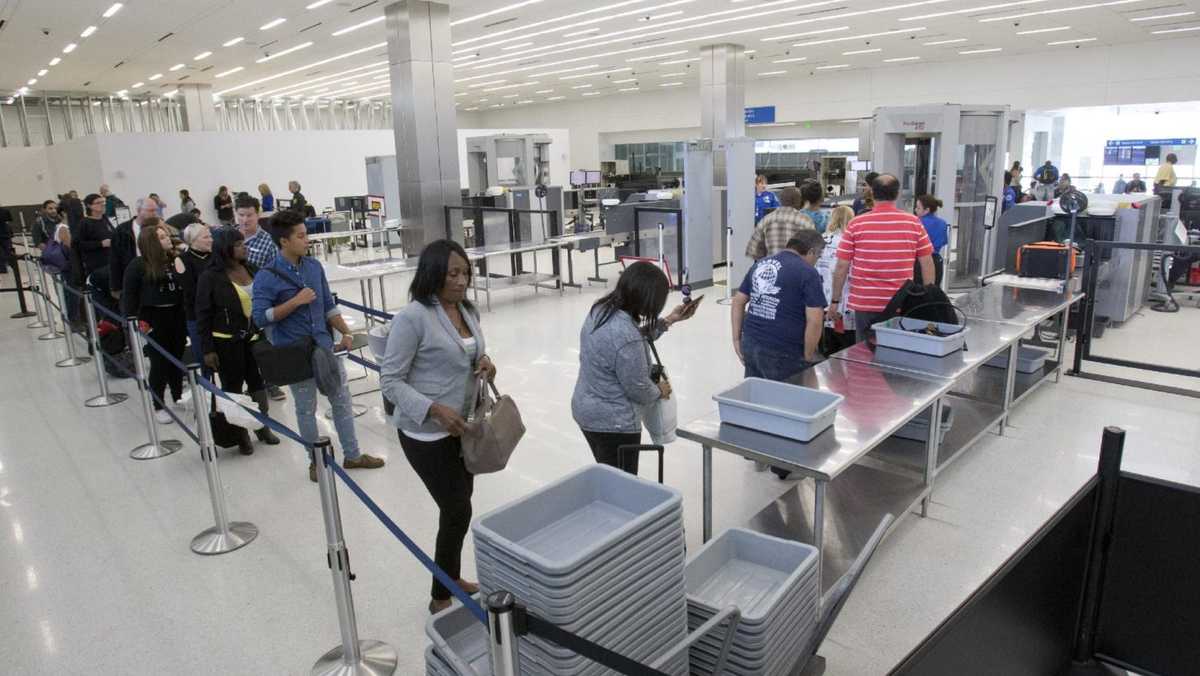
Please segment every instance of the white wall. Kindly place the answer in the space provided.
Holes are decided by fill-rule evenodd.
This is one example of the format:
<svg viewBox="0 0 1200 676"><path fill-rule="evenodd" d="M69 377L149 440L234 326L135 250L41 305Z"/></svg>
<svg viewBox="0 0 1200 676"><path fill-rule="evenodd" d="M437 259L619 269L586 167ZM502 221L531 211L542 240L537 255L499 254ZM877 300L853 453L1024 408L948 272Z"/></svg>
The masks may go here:
<svg viewBox="0 0 1200 676"><path fill-rule="evenodd" d="M870 116L877 106L954 102L969 104L1008 104L1017 110L1041 110L1078 106L1200 100L1200 40L1192 38L1053 51L1052 67L1048 69L1045 53L905 64L867 70L823 74L796 70L797 76L751 82L747 87L746 106L776 105L778 121L833 121ZM676 89L595 97L582 101L539 104L474 112L478 125L496 128L537 125L570 130L572 160L583 167L599 163L601 133L611 140L614 133L652 130L668 136L700 126L699 98L696 89ZM797 138L798 127L773 127L769 133ZM847 124L848 136L856 135L856 128ZM842 136L820 132L817 136ZM655 138L661 141L681 139Z"/></svg>
<svg viewBox="0 0 1200 676"><path fill-rule="evenodd" d="M46 153L40 148L15 147L0 149L0 205L34 204L53 197L56 193L52 184L50 169ZM44 193L45 197L37 198Z"/></svg>

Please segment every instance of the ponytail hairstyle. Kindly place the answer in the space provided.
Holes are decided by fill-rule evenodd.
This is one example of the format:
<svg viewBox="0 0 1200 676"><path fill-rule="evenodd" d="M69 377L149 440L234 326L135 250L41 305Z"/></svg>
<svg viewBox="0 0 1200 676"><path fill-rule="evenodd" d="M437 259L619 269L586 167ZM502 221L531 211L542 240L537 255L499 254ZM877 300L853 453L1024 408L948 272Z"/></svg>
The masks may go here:
<svg viewBox="0 0 1200 676"><path fill-rule="evenodd" d="M929 194L923 194L917 197L917 201L932 214L944 205L942 201Z"/></svg>
<svg viewBox="0 0 1200 676"><path fill-rule="evenodd" d="M649 262L639 261L631 265L620 275L615 289L596 302L590 311L596 314L593 331L597 330L610 320L617 311L625 311L639 327L647 327L658 318L665 306L669 290L669 282L663 271Z"/></svg>

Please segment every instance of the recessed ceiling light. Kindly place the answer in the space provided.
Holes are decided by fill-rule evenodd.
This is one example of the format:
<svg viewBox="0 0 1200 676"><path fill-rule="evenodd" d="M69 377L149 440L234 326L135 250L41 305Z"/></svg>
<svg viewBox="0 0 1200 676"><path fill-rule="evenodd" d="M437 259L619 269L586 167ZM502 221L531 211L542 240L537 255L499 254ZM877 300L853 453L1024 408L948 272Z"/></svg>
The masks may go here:
<svg viewBox="0 0 1200 676"><path fill-rule="evenodd" d="M497 14L507 12L544 1L542 0L526 0L501 7L450 22L451 27L471 22Z"/></svg>
<svg viewBox="0 0 1200 676"><path fill-rule="evenodd" d="M197 61L205 59L212 55L212 51L205 51L193 57L193 61Z"/></svg>
<svg viewBox="0 0 1200 676"><path fill-rule="evenodd" d="M624 84L637 81L637 78L624 78L626 79L614 80L613 83L616 84Z"/></svg>
<svg viewBox="0 0 1200 676"><path fill-rule="evenodd" d="M272 53L256 60L256 63L264 63L311 46L315 43L308 41L281 51Z"/></svg>
<svg viewBox="0 0 1200 676"><path fill-rule="evenodd" d="M516 102L517 105L521 105L530 104L534 102L532 99L524 99L526 100L521 100Z"/></svg>
<svg viewBox="0 0 1200 676"><path fill-rule="evenodd" d="M690 51L685 49L684 50L680 50L644 56L634 57L626 59L626 62L638 62L652 60L685 54L686 54Z"/></svg>
<svg viewBox="0 0 1200 676"><path fill-rule="evenodd" d="M1002 48L999 47L995 48L987 48L959 51L958 53L962 55L980 54L985 53L990 53L1002 51Z"/></svg>
<svg viewBox="0 0 1200 676"><path fill-rule="evenodd" d="M661 87L670 87L681 86L685 83L681 82L672 82L668 83L664 83L658 85Z"/></svg>
<svg viewBox="0 0 1200 676"><path fill-rule="evenodd" d="M799 62L806 61L808 57L800 56L802 57L793 57L781 59L774 60L771 62L777 64L786 63Z"/></svg>
<svg viewBox="0 0 1200 676"><path fill-rule="evenodd" d="M181 63L179 63L169 68L169 71L174 72L179 70L185 67L185 64Z"/></svg>
<svg viewBox="0 0 1200 676"><path fill-rule="evenodd" d="M224 71L215 75L215 78L222 78L227 76L244 70L244 66L240 66Z"/></svg>
<svg viewBox="0 0 1200 676"><path fill-rule="evenodd" d="M123 3L118 2L111 5L102 15L103 18L110 18L114 15L123 7Z"/></svg>
<svg viewBox="0 0 1200 676"><path fill-rule="evenodd" d="M331 36L340 36L355 31L364 27L380 23L386 19L385 14L344 28L343 28L332 33Z"/></svg>
<svg viewBox="0 0 1200 676"><path fill-rule="evenodd" d="M50 71L47 69L43 69L39 71L38 70L37 76L39 77L43 77Z"/></svg>
<svg viewBox="0 0 1200 676"><path fill-rule="evenodd" d="M331 0L317 0L305 6L309 10L316 9L333 1Z"/></svg>
<svg viewBox="0 0 1200 676"><path fill-rule="evenodd" d="M576 90L592 88L594 86L591 84L583 84L579 85L575 85L571 87L574 90Z"/></svg>
<svg viewBox="0 0 1200 676"><path fill-rule="evenodd" d="M1003 21L1033 16L1037 16L1046 15L1104 7L1121 5L1144 1L1145 0L1112 0L1108 2L1096 3L1029 12L1000 16L988 17L978 20L982 23L989 23L999 21Z"/></svg>
<svg viewBox="0 0 1200 676"><path fill-rule="evenodd" d="M273 20L261 26L260 26L259 30L263 31L271 29L283 23L288 19L284 18L277 18Z"/></svg>
<svg viewBox="0 0 1200 676"><path fill-rule="evenodd" d="M49 65L50 66L52 67L57 65L62 62L60 57L55 57L50 60Z"/></svg>
<svg viewBox="0 0 1200 676"><path fill-rule="evenodd" d="M660 78L666 78L673 77L686 76L688 72L682 71L676 72L658 74Z"/></svg>
<svg viewBox="0 0 1200 676"><path fill-rule="evenodd" d="M511 45L504 46L500 49L505 50L510 50L519 49L527 47L534 45L534 42L524 42Z"/></svg>
<svg viewBox="0 0 1200 676"><path fill-rule="evenodd" d="M1089 38L1085 38L1064 40L1048 42L1046 46L1055 46L1071 44L1085 43L1098 40L1094 36Z"/></svg>
<svg viewBox="0 0 1200 676"><path fill-rule="evenodd" d="M146 83L140 81L131 85L131 89L137 89L141 87Z"/></svg>
<svg viewBox="0 0 1200 676"><path fill-rule="evenodd" d="M222 47L230 47L236 45L244 40L244 36L240 36L223 43Z"/></svg>
<svg viewBox="0 0 1200 676"><path fill-rule="evenodd" d="M82 38L86 38L95 33L98 28L94 25L90 25L81 32L80 37Z"/></svg>
<svg viewBox="0 0 1200 676"><path fill-rule="evenodd" d="M774 71L761 72L757 75L760 77L767 77L774 76L783 75L787 74L788 70L778 70Z"/></svg>
<svg viewBox="0 0 1200 676"><path fill-rule="evenodd" d="M1179 12L1164 14L1131 18L1130 21L1135 22L1139 22L1148 21L1171 18L1194 15L1196 11L1182 11L1184 12Z"/></svg>
<svg viewBox="0 0 1200 676"><path fill-rule="evenodd" d="M950 39L934 41L922 43L925 46L931 46L960 43L969 41L967 38L957 38L955 39Z"/></svg>
<svg viewBox="0 0 1200 676"><path fill-rule="evenodd" d="M835 64L833 65L828 65L820 66L816 67L816 70L828 70L844 68L850 67L850 64Z"/></svg>
<svg viewBox="0 0 1200 676"><path fill-rule="evenodd" d="M882 51L882 48L870 48L872 49L855 50L843 52L842 55L854 55L872 53L877 53Z"/></svg>
<svg viewBox="0 0 1200 676"><path fill-rule="evenodd" d="M890 63L902 62L918 60L922 58L919 56L910 56L908 57L899 57L889 58L882 60L886 63Z"/></svg>
<svg viewBox="0 0 1200 676"><path fill-rule="evenodd" d="M1063 31L1070 30L1071 26L1060 26L1057 27L1017 31L1015 35L1027 35Z"/></svg>
<svg viewBox="0 0 1200 676"><path fill-rule="evenodd" d="M581 96L587 97L600 95L603 92L584 92Z"/></svg>
<svg viewBox="0 0 1200 676"><path fill-rule="evenodd" d="M38 80L36 79L38 78L32 78L27 81L27 86L32 86L36 84Z"/></svg>
<svg viewBox="0 0 1200 676"><path fill-rule="evenodd" d="M157 73L152 75L147 79L150 81L154 81L163 77L163 73Z"/></svg>
<svg viewBox="0 0 1200 676"><path fill-rule="evenodd" d="M74 51L77 47L76 43L70 43L64 47L62 51L64 54L68 54Z"/></svg>
<svg viewBox="0 0 1200 676"><path fill-rule="evenodd" d="M1198 30L1200 30L1200 26L1191 26L1191 27L1168 29L1161 30L1151 31L1152 34L1166 34L1184 32L1188 32Z"/></svg>
<svg viewBox="0 0 1200 676"><path fill-rule="evenodd" d="M477 107L469 107L462 109L465 111L478 111L479 107L475 106Z"/></svg>

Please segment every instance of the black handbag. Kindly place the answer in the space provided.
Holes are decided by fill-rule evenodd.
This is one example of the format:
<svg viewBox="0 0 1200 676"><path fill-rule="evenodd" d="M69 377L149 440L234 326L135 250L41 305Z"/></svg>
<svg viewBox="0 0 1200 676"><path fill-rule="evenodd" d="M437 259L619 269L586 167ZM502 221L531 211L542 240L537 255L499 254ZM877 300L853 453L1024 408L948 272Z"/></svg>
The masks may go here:
<svg viewBox="0 0 1200 676"><path fill-rule="evenodd" d="M218 411L216 401L216 393L211 395L211 405L209 415L213 442L216 447L224 448L237 447L245 430L228 422L224 414Z"/></svg>
<svg viewBox="0 0 1200 676"><path fill-rule="evenodd" d="M252 351L262 377L269 383L277 386L290 385L314 378L312 358L316 343L311 335L285 345L272 345L261 332L259 338L253 342ZM293 281L271 266L264 269L300 288Z"/></svg>

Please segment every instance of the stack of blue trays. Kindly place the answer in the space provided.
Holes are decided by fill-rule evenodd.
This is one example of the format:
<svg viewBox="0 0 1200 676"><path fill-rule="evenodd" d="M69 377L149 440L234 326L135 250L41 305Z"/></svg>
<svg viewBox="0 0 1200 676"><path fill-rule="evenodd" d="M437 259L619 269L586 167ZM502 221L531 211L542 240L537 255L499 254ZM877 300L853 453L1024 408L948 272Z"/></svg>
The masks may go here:
<svg viewBox="0 0 1200 676"><path fill-rule="evenodd" d="M819 613L818 549L806 544L772 537L737 527L726 531L708 543L686 564L689 627L694 630L726 606L736 605L742 613L723 673L741 676L772 676L789 674L799 661L817 626ZM725 633L718 628L701 639L690 649L691 674L713 675Z"/></svg>
<svg viewBox="0 0 1200 676"><path fill-rule="evenodd" d="M685 546L681 496L677 491L603 465L593 465L479 518L473 526L477 568L483 598L495 591L509 591L535 616L632 659L646 664L686 637L688 629L684 581ZM587 658L530 634L520 640L521 673L563 676L612 673ZM663 670L683 676L689 672L687 651Z"/></svg>
<svg viewBox="0 0 1200 676"><path fill-rule="evenodd" d="M427 676L490 676L492 672L489 655L489 638L486 626L469 610L455 601L451 607L429 618L426 624L426 633L432 642L425 652Z"/></svg>

